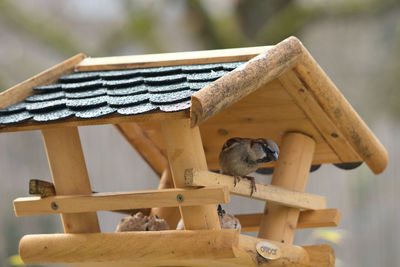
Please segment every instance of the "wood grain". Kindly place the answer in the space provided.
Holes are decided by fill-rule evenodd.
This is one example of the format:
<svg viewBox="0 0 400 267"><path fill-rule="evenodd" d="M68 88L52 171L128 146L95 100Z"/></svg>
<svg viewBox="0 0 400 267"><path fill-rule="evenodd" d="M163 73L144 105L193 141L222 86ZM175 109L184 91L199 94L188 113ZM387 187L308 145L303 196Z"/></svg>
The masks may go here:
<svg viewBox="0 0 400 267"><path fill-rule="evenodd" d="M339 226L341 216L341 212L337 209L322 209L320 210L312 210L300 211L299 218L296 227L298 229L312 228L323 227L335 227ZM258 213L256 214L241 214L235 215L239 220L242 226L241 231L244 232L258 232L263 213Z"/></svg>
<svg viewBox="0 0 400 267"><path fill-rule="evenodd" d="M295 100L298 106L301 107L307 116L312 122L314 126L320 133L324 139L338 156L341 161L346 162L358 162L362 161L361 157L357 154L342 133L331 120L308 90L293 71L287 71L278 78L288 92Z"/></svg>
<svg viewBox="0 0 400 267"><path fill-rule="evenodd" d="M68 195L91 194L92 191L81 146L78 129L75 127L68 128L48 129L42 131L44 141L48 160L51 173L57 196ZM96 212L83 213L61 214L62 221L65 233L91 233L100 231Z"/></svg>
<svg viewBox="0 0 400 267"><path fill-rule="evenodd" d="M178 223L181 218L180 212L178 207L155 207L151 209L150 215L157 216L163 219L167 222L170 227L170 229L176 229L176 227ZM173 182L172 179L172 175L169 166L167 166L167 167L163 173L159 183L158 189L161 190L161 189L174 188Z"/></svg>
<svg viewBox="0 0 400 267"><path fill-rule="evenodd" d="M114 126L118 131L125 139L140 155L144 159L157 175L161 175L163 171L167 168L168 162L166 156L161 152L159 148L155 146L138 124L133 122L129 123L125 123L115 124Z"/></svg>
<svg viewBox="0 0 400 267"><path fill-rule="evenodd" d="M303 59L294 69L304 84L321 106L326 113L340 130L355 150L375 174L379 174L387 167L388 161L388 153L384 147L342 94L304 47L302 47Z"/></svg>
<svg viewBox="0 0 400 267"><path fill-rule="evenodd" d="M65 213L82 213L100 211L137 209L159 207L193 206L199 203L206 204L213 204L226 203L230 201L229 191L226 187L219 186L215 187L209 187L194 189L174 189L152 190L126 192L98 193L83 195L53 196L44 198L38 197L31 197L17 198L14 202L14 208L16 216L20 216ZM178 196L183 198L181 202L178 201Z"/></svg>
<svg viewBox="0 0 400 267"><path fill-rule="evenodd" d="M183 120L172 120L168 122L164 121L161 122L162 132L165 139L166 148L174 185L177 188L185 187L184 171L188 168L197 168L201 170L208 170L199 129L196 127L191 128L189 119ZM181 215L186 230L214 229L216 230L221 229L217 212L215 205L203 205L199 202L199 206L187 207L180 207Z"/></svg>
<svg viewBox="0 0 400 267"><path fill-rule="evenodd" d="M29 235L23 237L20 242L20 255L25 263L59 263L92 262L133 261L152 261L153 259L162 260L203 259L211 259L230 258L235 257L235 250L237 250L239 239L237 230L202 230L200 231L165 231L143 232L106 233L86 234L63 234Z"/></svg>
<svg viewBox="0 0 400 267"><path fill-rule="evenodd" d="M256 190L251 197L252 198L260 200L268 200L268 201L289 207L305 209L324 209L326 206L326 201L325 197L286 189L278 186L256 183ZM187 169L185 172L185 184L192 186L226 186L232 194L238 195L250 198L251 186L251 181L242 178L235 186L233 177L231 176L205 171L193 169Z"/></svg>
<svg viewBox="0 0 400 267"><path fill-rule="evenodd" d="M290 190L294 190L304 192L312 160L314 153L315 143L313 139L301 133L289 133L284 136L281 144L279 158L272 177L271 185L279 186ZM290 244L293 242L296 226L299 216L300 209L290 208L267 201L265 206L264 215L261 221L258 236L264 238L275 240Z"/></svg>
<svg viewBox="0 0 400 267"><path fill-rule="evenodd" d="M269 49L264 53L252 59L245 64L215 81L192 95L191 118L191 126L193 127L208 119L257 89L264 84L276 78L283 72L295 66L301 55L301 43L296 37L290 37Z"/></svg>
<svg viewBox="0 0 400 267"><path fill-rule="evenodd" d="M165 120L181 119L190 117L188 111L182 111L178 112L172 112L168 113L164 112L151 112L139 115L126 116L117 114L110 115L99 118L94 119L90 119L68 118L58 121L43 123L38 122L31 120L17 124L8 126L4 125L0 125L0 132L11 132L32 130L45 129L59 128L64 127L73 127L91 125L116 124L134 122L158 121Z"/></svg>
<svg viewBox="0 0 400 267"><path fill-rule="evenodd" d="M77 67L77 70L82 71L109 70L116 69L139 68L143 68L163 66L180 65L215 63L239 61L246 61L261 53L268 51L272 46L261 46L259 47L237 48L230 49L210 50L185 52L143 55L123 56L111 57L87 58L80 63Z"/></svg>
<svg viewBox="0 0 400 267"><path fill-rule="evenodd" d="M72 73L74 71L74 67L86 57L84 54L78 54L44 71L8 89L0 94L0 109L2 109L9 106L22 101L27 97L34 93L33 88L37 86L49 84L56 82L61 75Z"/></svg>

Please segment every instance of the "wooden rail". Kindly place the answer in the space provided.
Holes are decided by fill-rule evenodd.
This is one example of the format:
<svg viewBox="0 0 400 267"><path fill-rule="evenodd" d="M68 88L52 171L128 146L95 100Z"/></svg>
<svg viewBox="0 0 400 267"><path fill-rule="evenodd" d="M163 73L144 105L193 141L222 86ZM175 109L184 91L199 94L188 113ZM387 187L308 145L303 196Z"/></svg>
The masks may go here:
<svg viewBox="0 0 400 267"><path fill-rule="evenodd" d="M321 210L313 210L301 211L299 217L296 228L299 229L309 228L324 227L335 227L339 226L341 216L341 212L337 209L323 209ZM243 214L235 215L239 220L241 224L242 228L241 227L242 232L257 232L259 229L260 222L263 215L261 212L256 214Z"/></svg>
<svg viewBox="0 0 400 267"><path fill-rule="evenodd" d="M276 186L256 183L257 192L256 190L251 197L252 198L262 200L266 200L290 207L313 210L326 208L326 201L325 197L286 189ZM233 177L216 173L194 169L187 169L185 172L185 181L186 185L197 186L210 186L223 185L228 187L229 191L233 194L248 197L250 197L251 187L250 181L243 179L235 185Z"/></svg>
<svg viewBox="0 0 400 267"><path fill-rule="evenodd" d="M14 208L16 216L36 215L43 214L72 213L90 212L108 210L123 210L144 208L161 207L192 206L200 204L211 204L226 203L230 201L229 190L225 187L217 186L219 187L213 187L194 189L169 189L142 191L111 193L97 193L85 195L53 196L44 198L34 197L19 198L14 201Z"/></svg>

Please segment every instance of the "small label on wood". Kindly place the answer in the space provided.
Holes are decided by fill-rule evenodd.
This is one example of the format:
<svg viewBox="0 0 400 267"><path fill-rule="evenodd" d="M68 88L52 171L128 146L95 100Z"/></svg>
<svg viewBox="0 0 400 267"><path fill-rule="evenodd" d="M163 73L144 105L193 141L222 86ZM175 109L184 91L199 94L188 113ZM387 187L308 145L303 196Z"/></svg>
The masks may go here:
<svg viewBox="0 0 400 267"><path fill-rule="evenodd" d="M272 260L276 260L280 258L281 256L281 254L279 248L275 245L266 241L262 241L258 243L257 242L256 249L257 251L260 255L266 259Z"/></svg>

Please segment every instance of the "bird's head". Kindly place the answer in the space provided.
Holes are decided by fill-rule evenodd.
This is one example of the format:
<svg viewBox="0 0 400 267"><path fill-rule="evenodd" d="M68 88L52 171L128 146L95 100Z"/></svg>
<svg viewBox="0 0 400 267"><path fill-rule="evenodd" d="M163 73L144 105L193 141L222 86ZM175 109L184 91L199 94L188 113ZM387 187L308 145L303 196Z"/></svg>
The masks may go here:
<svg viewBox="0 0 400 267"><path fill-rule="evenodd" d="M265 163L278 160L279 152L279 148L277 144L273 141L271 139L259 138L258 139L254 139L252 142L252 147L257 150L258 150L262 149L262 153L260 157L257 161L259 163Z"/></svg>

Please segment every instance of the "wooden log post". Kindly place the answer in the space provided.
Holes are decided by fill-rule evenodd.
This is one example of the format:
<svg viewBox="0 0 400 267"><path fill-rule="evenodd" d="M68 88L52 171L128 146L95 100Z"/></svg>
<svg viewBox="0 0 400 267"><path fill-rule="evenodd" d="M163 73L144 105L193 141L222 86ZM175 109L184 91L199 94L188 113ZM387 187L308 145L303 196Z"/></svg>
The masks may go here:
<svg viewBox="0 0 400 267"><path fill-rule="evenodd" d="M192 128L190 126L190 119L184 119L182 120L177 120L163 121L161 124L168 156L171 171L174 185L177 188L185 187L185 181L184 174L186 169L191 168L197 168L203 170L207 170L207 165L199 129L197 126ZM179 207L184 224L186 230L215 229L216 230L221 229L217 212L215 205L201 205L203 206Z"/></svg>
<svg viewBox="0 0 400 267"><path fill-rule="evenodd" d="M151 215L155 216L156 215L160 218L164 219L168 224L171 230L175 230L178 223L181 218L180 212L178 207L155 207L157 208L152 208L150 214ZM169 167L167 167L163 173L161 177L160 182L158 187L159 191L161 189L174 188L171 172Z"/></svg>
<svg viewBox="0 0 400 267"><path fill-rule="evenodd" d="M304 192L310 168L312 162L315 146L315 141L310 137L300 133L287 133L283 138L281 145L281 149L278 161L274 171L271 183L273 185L279 186L284 188ZM261 221L258 237L274 240L289 244L293 243L294 236L300 212L299 208L292 208L272 203L267 201L265 206L264 215Z"/></svg>
<svg viewBox="0 0 400 267"><path fill-rule="evenodd" d="M69 127L65 128L55 128L42 130L45 145L50 169L57 196L58 195L91 194L92 192L80 141L78 129L75 127ZM61 214L63 226L66 233L89 233L100 232L100 229L96 212L89 212L87 213L79 213ZM54 205L55 210L58 205Z"/></svg>

